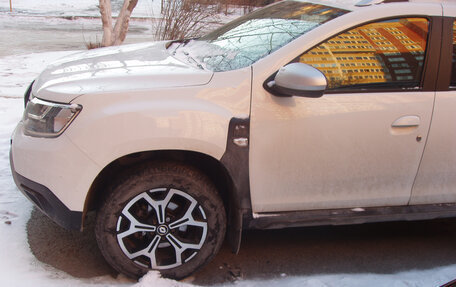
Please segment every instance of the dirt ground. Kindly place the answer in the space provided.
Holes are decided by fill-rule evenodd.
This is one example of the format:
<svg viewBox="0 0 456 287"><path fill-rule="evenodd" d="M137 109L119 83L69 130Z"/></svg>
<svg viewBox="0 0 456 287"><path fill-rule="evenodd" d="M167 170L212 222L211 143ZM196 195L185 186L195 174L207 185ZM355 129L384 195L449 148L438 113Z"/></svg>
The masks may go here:
<svg viewBox="0 0 456 287"><path fill-rule="evenodd" d="M361 273L390 274L410 270L429 269L456 264L456 219L431 221L380 223L348 226L335 226L300 228L277 230L258 230L245 232L239 255L233 255L225 244L215 259L192 277L186 280L199 285L211 285L219 283L229 283L237 280L260 279L271 279L284 276L347 273ZM41 261L76 277L87 278L104 275L117 276L116 272L107 265L98 249L93 231L94 215L89 218L85 232L69 232L58 226L35 208L27 225L28 239L33 254Z"/></svg>

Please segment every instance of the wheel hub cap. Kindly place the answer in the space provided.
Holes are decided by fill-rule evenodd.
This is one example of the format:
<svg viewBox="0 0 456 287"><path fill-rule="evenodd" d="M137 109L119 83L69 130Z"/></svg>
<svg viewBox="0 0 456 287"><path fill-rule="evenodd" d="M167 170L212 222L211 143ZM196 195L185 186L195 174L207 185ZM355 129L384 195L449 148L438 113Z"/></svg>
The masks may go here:
<svg viewBox="0 0 456 287"><path fill-rule="evenodd" d="M157 233L162 236L167 234L168 232L168 227L164 225L162 225L157 228Z"/></svg>

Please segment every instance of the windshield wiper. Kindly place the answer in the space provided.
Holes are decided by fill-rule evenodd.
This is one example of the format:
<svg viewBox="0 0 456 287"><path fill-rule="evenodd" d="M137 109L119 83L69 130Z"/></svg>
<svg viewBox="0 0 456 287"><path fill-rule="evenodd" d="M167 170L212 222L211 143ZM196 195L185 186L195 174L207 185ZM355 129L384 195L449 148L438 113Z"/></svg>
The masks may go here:
<svg viewBox="0 0 456 287"><path fill-rule="evenodd" d="M203 70L204 70L204 67L195 59L191 56L190 55L188 52L184 51L183 53L188 59L189 60L193 61L194 64L199 68Z"/></svg>

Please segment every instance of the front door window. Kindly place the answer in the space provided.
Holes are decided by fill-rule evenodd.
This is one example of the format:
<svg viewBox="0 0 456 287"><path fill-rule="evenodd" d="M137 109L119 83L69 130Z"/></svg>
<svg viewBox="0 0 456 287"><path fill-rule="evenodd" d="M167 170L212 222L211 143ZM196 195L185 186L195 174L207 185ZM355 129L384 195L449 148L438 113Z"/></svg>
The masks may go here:
<svg viewBox="0 0 456 287"><path fill-rule="evenodd" d="M328 86L329 90L367 88L416 88L420 85L428 34L428 20L424 18L402 18L367 24L340 34L326 41L303 54L299 57L299 61L313 66L323 72L328 80Z"/></svg>

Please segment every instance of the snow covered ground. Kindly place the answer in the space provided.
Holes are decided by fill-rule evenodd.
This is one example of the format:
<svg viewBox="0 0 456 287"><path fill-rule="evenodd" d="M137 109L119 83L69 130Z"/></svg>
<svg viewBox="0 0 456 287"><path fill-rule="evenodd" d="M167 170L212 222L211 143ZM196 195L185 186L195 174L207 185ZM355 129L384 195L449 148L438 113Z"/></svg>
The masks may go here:
<svg viewBox="0 0 456 287"><path fill-rule="evenodd" d="M85 279L75 278L66 273L38 261L31 252L27 240L26 224L30 217L32 205L17 189L14 184L9 167L9 142L10 136L16 124L22 116L23 106L22 96L27 86L48 63L75 51L59 51L39 53L33 53L33 46L29 46L30 51L25 53L20 49L9 51L8 56L0 57L0 245L0 286L52 286L177 286L182 287L195 286L190 283L174 281L160 278L156 272L151 272L137 283L121 277L117 279L107 276ZM302 276L289 276L285 274L278 274L275 279L265 280L239 280L230 285L241 286L308 286L312 287L329 286L392 286L396 287L407 286L437 286L456 278L456 264L427 270L413 270L392 274L333 274ZM12 0L15 15L20 15L22 22L33 23L35 15L58 16L97 16L96 0L75 0L42 2L34 0ZM160 2L140 1L134 13L136 17L152 17L155 5ZM5 0L0 0L0 16L9 15L9 2ZM354 2L347 0L332 0L341 3ZM59 20L54 20L55 25L60 25ZM19 39L24 42L28 39Z"/></svg>
<svg viewBox="0 0 456 287"><path fill-rule="evenodd" d="M88 16L99 17L98 0L86 0L52 1L20 0L12 0L13 13L30 15L67 16L73 17L82 16ZM158 13L160 8L160 0L144 1L140 0L132 13L132 17L153 17L155 13ZM113 15L117 14L124 0L112 0ZM2 0L0 3L0 12L10 12L9 0Z"/></svg>

